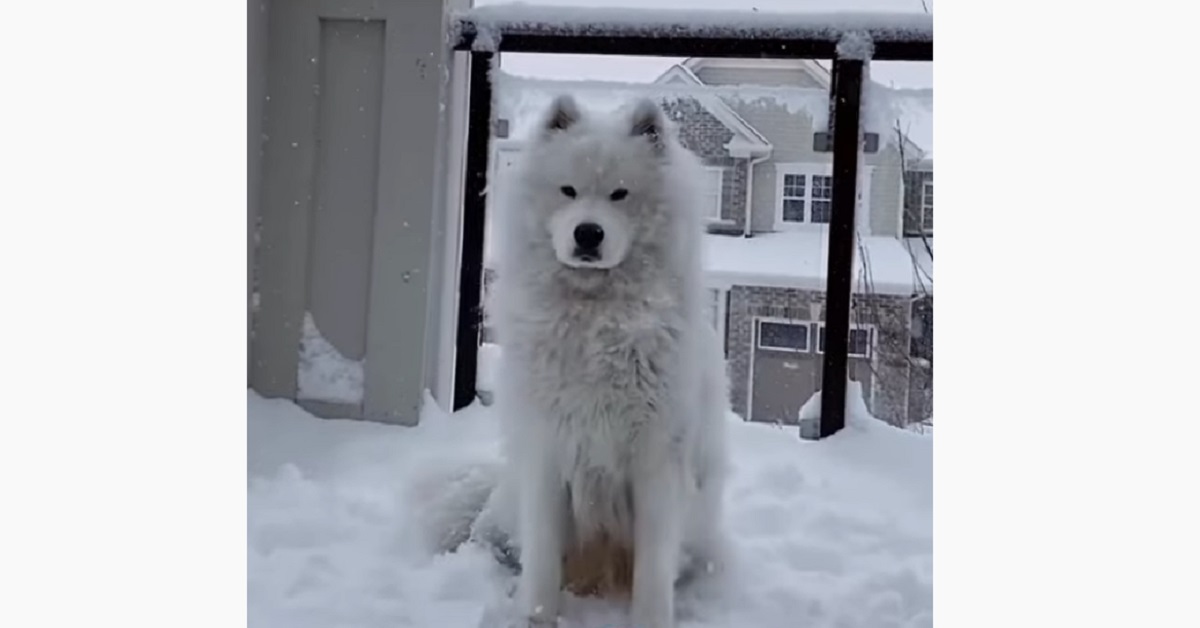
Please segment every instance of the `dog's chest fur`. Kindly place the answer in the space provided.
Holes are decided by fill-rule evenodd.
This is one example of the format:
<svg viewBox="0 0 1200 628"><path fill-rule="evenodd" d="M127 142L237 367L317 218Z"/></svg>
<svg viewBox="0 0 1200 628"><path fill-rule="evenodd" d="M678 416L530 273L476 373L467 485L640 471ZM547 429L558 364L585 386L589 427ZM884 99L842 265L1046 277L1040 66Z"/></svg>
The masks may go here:
<svg viewBox="0 0 1200 628"><path fill-rule="evenodd" d="M528 367L526 392L545 425L561 473L568 486L578 540L582 542L602 532L624 541L631 532L630 474L634 451L651 441L662 442L653 432L672 429L667 411L671 386L666 374L679 371L670 361L678 359L679 338L682 327L671 303L659 298L633 301L582 300L534 313L516 325L513 346L524 354L519 363Z"/></svg>

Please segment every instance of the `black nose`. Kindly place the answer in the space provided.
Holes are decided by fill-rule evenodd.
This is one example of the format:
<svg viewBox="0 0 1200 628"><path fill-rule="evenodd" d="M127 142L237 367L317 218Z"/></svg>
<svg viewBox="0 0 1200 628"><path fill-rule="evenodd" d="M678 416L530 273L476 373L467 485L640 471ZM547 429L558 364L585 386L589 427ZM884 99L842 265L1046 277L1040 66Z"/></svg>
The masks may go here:
<svg viewBox="0 0 1200 628"><path fill-rule="evenodd" d="M574 231L574 238L577 244L581 249L590 250L598 248L604 237L604 231L597 223L582 223L577 226Z"/></svg>

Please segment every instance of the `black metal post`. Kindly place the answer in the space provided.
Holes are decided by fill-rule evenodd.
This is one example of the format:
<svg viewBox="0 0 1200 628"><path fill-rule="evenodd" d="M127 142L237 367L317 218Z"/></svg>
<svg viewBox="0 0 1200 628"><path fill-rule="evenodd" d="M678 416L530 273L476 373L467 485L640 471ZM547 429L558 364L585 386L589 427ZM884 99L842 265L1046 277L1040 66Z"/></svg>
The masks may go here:
<svg viewBox="0 0 1200 628"><path fill-rule="evenodd" d="M819 438L829 437L845 426L848 352L855 243L858 162L862 145L860 125L861 94L864 62L858 59L835 59L833 66L833 90L834 108L833 137L833 182L830 223L828 229L828 252L825 317L825 338L819 430Z"/></svg>
<svg viewBox="0 0 1200 628"><path fill-rule="evenodd" d="M491 52L471 52L469 66L468 113L466 160L466 176L463 199L462 232L454 374L454 411L472 404L476 397L476 378L480 327L483 268L484 234L486 219L486 200L485 191L488 179L491 120L492 88L489 75L493 56Z"/></svg>

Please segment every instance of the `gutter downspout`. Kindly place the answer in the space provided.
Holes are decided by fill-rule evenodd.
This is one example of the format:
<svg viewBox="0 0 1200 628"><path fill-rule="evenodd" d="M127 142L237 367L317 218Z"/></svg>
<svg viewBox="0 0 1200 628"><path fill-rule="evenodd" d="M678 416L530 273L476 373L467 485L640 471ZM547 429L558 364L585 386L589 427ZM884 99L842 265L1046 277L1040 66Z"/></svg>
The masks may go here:
<svg viewBox="0 0 1200 628"><path fill-rule="evenodd" d="M751 228L752 217L753 179L754 167L759 164L763 163L771 157L771 147L768 146L762 155L757 158L753 158L749 159L746 181L746 193L743 232L743 238L749 238L753 236Z"/></svg>

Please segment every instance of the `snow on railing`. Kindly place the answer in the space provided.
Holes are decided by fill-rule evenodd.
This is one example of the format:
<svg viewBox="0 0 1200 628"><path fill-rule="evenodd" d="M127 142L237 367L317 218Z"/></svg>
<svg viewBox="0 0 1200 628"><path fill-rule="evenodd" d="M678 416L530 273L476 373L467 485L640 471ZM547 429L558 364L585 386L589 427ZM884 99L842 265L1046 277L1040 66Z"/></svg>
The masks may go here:
<svg viewBox="0 0 1200 628"><path fill-rule="evenodd" d="M652 35L657 37L770 39L779 38L839 40L843 32L862 31L869 33L873 41L932 41L932 15L921 13L841 12L837 13L778 13L719 10L677 10L614 8L588 8L508 4L481 7L454 13L465 32L489 30L501 34L549 34L575 36L611 37Z"/></svg>
<svg viewBox="0 0 1200 628"><path fill-rule="evenodd" d="M837 13L777 13L719 10L666 10L619 8L581 8L513 4L481 7L453 13L450 36L455 48L482 51L514 50L534 52L528 38L575 38L574 46L611 47L622 41L656 39L660 48L665 40L681 47L704 41L778 42L781 54L811 52L823 57L832 57L837 43L848 33L860 33L876 45L875 58L911 58L915 56L913 45L928 46L933 40L932 15L921 13L841 12ZM510 48L504 41L511 37L520 40ZM560 41L552 45L561 48L570 46ZM932 54L919 53L923 58Z"/></svg>

